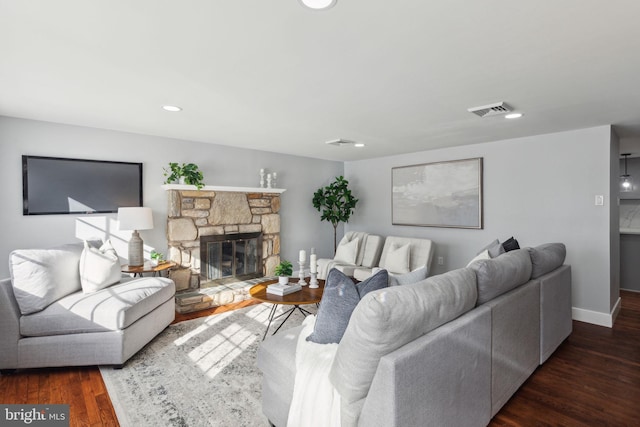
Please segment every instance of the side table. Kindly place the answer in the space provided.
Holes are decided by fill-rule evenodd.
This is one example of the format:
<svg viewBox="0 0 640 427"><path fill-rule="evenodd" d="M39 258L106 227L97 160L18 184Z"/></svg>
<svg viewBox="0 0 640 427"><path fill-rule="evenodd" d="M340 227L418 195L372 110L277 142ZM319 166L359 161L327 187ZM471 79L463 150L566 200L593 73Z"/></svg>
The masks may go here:
<svg viewBox="0 0 640 427"><path fill-rule="evenodd" d="M124 273L133 274L134 277L142 277L143 273L151 273L155 276L157 276L162 272L166 271L168 275L169 270L177 265L175 262L166 262L161 264L155 265L145 261L145 264L141 266L136 266L122 265L120 270Z"/></svg>

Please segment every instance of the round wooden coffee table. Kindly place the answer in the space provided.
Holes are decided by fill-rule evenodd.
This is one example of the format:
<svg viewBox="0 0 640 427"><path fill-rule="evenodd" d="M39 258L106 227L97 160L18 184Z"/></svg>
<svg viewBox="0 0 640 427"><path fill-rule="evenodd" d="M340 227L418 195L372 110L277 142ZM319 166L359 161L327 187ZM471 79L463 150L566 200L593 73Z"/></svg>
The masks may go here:
<svg viewBox="0 0 640 427"><path fill-rule="evenodd" d="M301 290L287 295L281 296L267 293L267 286L277 282L277 280L272 280L253 286L250 290L250 296L255 299L264 302L272 304L268 323L263 339L265 339L269 330L272 321L286 315L286 317L273 333L274 335L281 328L291 315L297 309L305 316L312 313L299 306L310 304L318 304L321 300L325 284L324 280L318 280L320 286L314 289L304 285ZM285 312L275 316L275 313L278 305L292 305L293 307ZM290 283L297 283L298 278L290 278Z"/></svg>

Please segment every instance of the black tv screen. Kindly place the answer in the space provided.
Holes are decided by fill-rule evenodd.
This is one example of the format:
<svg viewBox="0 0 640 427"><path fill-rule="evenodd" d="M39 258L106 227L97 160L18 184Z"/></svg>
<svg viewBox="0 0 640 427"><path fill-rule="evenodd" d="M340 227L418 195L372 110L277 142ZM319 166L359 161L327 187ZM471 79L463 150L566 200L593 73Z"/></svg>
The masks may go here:
<svg viewBox="0 0 640 427"><path fill-rule="evenodd" d="M116 213L119 207L141 207L143 201L142 184L142 163L137 163L31 156L22 155L23 175L23 215L63 214Z"/></svg>

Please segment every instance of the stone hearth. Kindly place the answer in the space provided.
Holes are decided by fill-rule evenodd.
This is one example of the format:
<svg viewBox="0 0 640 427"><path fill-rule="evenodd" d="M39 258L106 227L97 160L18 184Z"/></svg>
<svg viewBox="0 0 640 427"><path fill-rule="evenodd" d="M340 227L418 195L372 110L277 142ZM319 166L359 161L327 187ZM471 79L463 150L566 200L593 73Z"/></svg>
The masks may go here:
<svg viewBox="0 0 640 427"><path fill-rule="evenodd" d="M182 312L197 310L244 299L248 296L246 286L220 286L219 290L214 289L200 290L200 237L205 236L244 233L262 233L262 270L264 276L272 276L274 268L280 261L280 195L285 189L204 186L200 191L189 185L164 185L168 198L167 236L168 242L168 259L177 263L179 267L170 271L170 276L176 284L176 290L187 298L190 308ZM232 295L216 295L217 291L224 292L229 291Z"/></svg>

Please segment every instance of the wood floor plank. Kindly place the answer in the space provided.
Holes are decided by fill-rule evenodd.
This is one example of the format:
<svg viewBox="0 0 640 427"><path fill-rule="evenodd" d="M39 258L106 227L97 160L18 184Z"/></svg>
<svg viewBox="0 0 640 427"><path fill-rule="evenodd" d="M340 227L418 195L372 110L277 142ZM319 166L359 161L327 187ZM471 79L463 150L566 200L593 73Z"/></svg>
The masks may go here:
<svg viewBox="0 0 640 427"><path fill-rule="evenodd" d="M640 310L640 293L622 291L621 311L612 329L575 321L572 334L556 351L543 366L539 367L491 421L490 426L636 426L640 417ZM11 375L0 375L0 403L67 403L71 405L71 426L118 427L117 419L98 367L23 370ZM252 300L231 305L176 317L176 322L236 309L254 304Z"/></svg>

